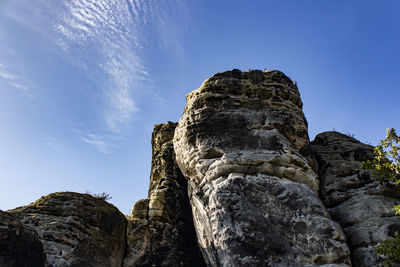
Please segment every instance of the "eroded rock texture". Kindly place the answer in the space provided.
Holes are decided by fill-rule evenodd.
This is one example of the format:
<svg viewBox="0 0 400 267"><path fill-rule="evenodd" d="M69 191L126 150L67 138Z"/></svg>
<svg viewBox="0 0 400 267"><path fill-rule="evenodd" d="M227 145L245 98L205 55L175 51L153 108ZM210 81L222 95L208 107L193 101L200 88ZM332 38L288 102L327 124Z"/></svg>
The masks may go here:
<svg viewBox="0 0 400 267"><path fill-rule="evenodd" d="M124 266L205 266L204 260L199 249L193 222L191 210L187 193L187 181L182 174L175 162L175 158L172 141L176 124L169 122L168 123L156 125L153 132L152 141L153 152L150 185L148 199L141 200L136 203L132 209L131 215L128 219L127 238L127 255L124 261Z"/></svg>
<svg viewBox="0 0 400 267"><path fill-rule="evenodd" d="M189 179L190 197L198 239L209 266L315 266L327 264L350 264L349 251L341 227L332 220L318 196L318 179L314 170L316 165L308 147L309 143L306 120L302 111L302 104L297 87L289 78L279 71L262 72L258 71L242 72L238 70L234 70L217 74L205 81L201 87L188 95L186 108L175 132L174 145L177 163L185 176Z"/></svg>
<svg viewBox="0 0 400 267"><path fill-rule="evenodd" d="M103 200L94 197L88 194L83 194L68 192L61 192L48 195L41 198L32 204L8 211L8 212L17 217L22 224L27 228L34 229L42 242L46 260L45 266L108 266L121 266L125 249L125 239L126 221L125 216L120 213L117 208Z"/></svg>
<svg viewBox="0 0 400 267"><path fill-rule="evenodd" d="M5 267L17 267L44 266L45 262L45 257L42 244L38 235L34 230L28 229L22 225L16 217L8 212L4 212L0 210L0 266Z"/></svg>
<svg viewBox="0 0 400 267"><path fill-rule="evenodd" d="M395 216L392 207L400 202L400 194L391 183L377 182L369 172L360 168L361 162L373 158L372 147L337 132L328 132L318 135L310 146L307 130L307 123L302 110L302 104L296 84L279 71L248 71L234 70L214 75L199 88L188 95L184 113L178 124L169 122L155 126L152 138L153 152L150 185L147 199L140 200L133 207L128 220L112 205L91 195L68 192L50 194L27 206L0 213L0 266L195 266L256 266L350 266L350 249L353 266L378 266L383 259L373 251L377 244L400 231L400 216Z"/></svg>
<svg viewBox="0 0 400 267"><path fill-rule="evenodd" d="M321 187L320 194L332 217L342 225L347 236L350 247L353 266L378 266L382 259L374 250L377 244L393 236L395 231L400 231L400 216L396 216L392 206L400 204L399 198L400 194L392 184L379 182L371 175L371 171L362 169L360 162L374 158L373 147L362 143L351 137L335 132L326 132L317 135L311 146L316 156L318 162Z"/></svg>

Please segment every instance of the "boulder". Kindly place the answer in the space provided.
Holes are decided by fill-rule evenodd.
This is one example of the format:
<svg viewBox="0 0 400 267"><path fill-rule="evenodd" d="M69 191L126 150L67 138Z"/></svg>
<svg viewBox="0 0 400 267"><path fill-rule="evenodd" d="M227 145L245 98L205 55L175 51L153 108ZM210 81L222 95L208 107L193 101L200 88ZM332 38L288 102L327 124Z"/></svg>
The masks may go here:
<svg viewBox="0 0 400 267"><path fill-rule="evenodd" d="M208 266L313 266L350 264L349 251L344 234L339 224L333 221L318 196L319 183L316 173L316 163L310 150L306 119L302 111L302 104L297 87L289 78L279 71L256 71L242 72L237 69L214 75L203 83L201 87L187 95L187 105L175 131L174 140L174 148L178 165L189 182L190 199L193 210L195 225L200 244Z"/></svg>
<svg viewBox="0 0 400 267"><path fill-rule="evenodd" d="M320 183L320 195L333 218L341 224L348 238L353 266L378 266L383 260L383 256L376 253L376 246L382 241L394 236L395 231L400 231L400 216L395 216L394 205L400 204L400 193L393 183L379 181L372 176L372 171L361 168L361 162L374 158L373 147L362 143L350 136L331 131L322 133L317 135L311 146L318 163Z"/></svg>
<svg viewBox="0 0 400 267"><path fill-rule="evenodd" d="M118 209L104 200L88 194L82 194L70 192L61 192L48 195L41 198L35 202L29 205L17 208L8 212L16 216L24 227L36 230L43 245L44 252L46 256L46 266L117 266L121 266L124 255L125 247L125 241L126 219L124 215L120 213Z"/></svg>

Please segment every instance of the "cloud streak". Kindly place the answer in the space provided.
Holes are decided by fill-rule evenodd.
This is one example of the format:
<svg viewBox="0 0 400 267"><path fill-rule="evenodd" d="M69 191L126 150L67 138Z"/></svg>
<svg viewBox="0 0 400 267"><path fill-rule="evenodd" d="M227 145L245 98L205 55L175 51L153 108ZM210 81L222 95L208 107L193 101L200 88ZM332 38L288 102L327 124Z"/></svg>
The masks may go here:
<svg viewBox="0 0 400 267"><path fill-rule="evenodd" d="M100 136L93 134L89 133L85 136L81 136L80 139L84 142L95 147L100 153L105 154L110 154L110 148L114 147L113 146L104 141Z"/></svg>
<svg viewBox="0 0 400 267"><path fill-rule="evenodd" d="M33 98L34 96L31 92L31 91L26 84L28 82L24 82L20 77L10 73L4 65L5 64L0 64L0 78L6 80L9 85L21 91L26 97L30 97Z"/></svg>
<svg viewBox="0 0 400 267"><path fill-rule="evenodd" d="M51 136L46 136L45 138L45 142L47 146L48 146L53 150L60 154L64 155L65 156L67 155L65 147L58 141L53 137Z"/></svg>
<svg viewBox="0 0 400 267"><path fill-rule="evenodd" d="M78 134L80 140L85 143L93 147L99 152L104 155L108 155L112 153L111 150L117 147L116 146L115 144L105 140L107 139L104 135L96 134L92 132L88 131L84 131L77 129L73 129L71 130L77 134Z"/></svg>
<svg viewBox="0 0 400 267"><path fill-rule="evenodd" d="M85 65L95 57L97 64L91 67L98 68L100 73L103 73L105 82L101 87L103 98L103 104L102 113L103 121L108 130L117 133L128 126L138 109L134 99L134 93L139 83L147 78L145 68L139 55L136 24L132 17L135 12L126 2L99 0L101 1L77 0L65 4L67 11L55 28L59 35L57 43L60 48L72 55L77 53Z"/></svg>
<svg viewBox="0 0 400 267"><path fill-rule="evenodd" d="M166 44L171 43L178 47L177 35L180 31L180 22L175 21L184 15L177 16L176 12L186 13L179 0L160 1L156 0L129 0L123 1L95 0L72 0L64 3L64 10L54 28L57 34L56 45L70 57L78 58L78 63L83 69L96 70L100 79L98 83L100 92L102 96L102 106L100 112L103 124L96 129L92 129L91 134L81 140L96 147L102 153L109 152L110 146L100 140L100 135L94 133L105 129L114 134L121 134L128 129L140 110L137 103L137 95L149 89L148 84L151 84L151 77L142 58L143 49L150 42L148 38L157 38ZM151 28L159 37L149 36L145 29ZM156 101L162 102L162 95L158 92L149 92L157 95Z"/></svg>

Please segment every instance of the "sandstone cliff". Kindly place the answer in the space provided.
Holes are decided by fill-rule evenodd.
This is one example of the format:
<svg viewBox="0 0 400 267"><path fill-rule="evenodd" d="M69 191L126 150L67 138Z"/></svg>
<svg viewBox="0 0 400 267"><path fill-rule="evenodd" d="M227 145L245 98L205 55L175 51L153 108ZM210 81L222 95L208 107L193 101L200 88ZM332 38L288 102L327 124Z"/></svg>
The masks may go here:
<svg viewBox="0 0 400 267"><path fill-rule="evenodd" d="M139 201L133 206L130 216L123 216L115 207L101 199L85 194L66 192L50 194L27 206L0 213L0 266L312 266L378 266L383 259L373 251L377 244L400 230L400 216L395 216L391 206L399 203L400 194L392 184L379 182L373 178L370 172L361 168L361 162L372 157L372 147L337 132L327 132L320 134L310 143L300 95L296 85L280 71L248 71L233 70L214 75L203 83L201 87L187 96L187 104L179 123L168 122L154 126L152 141L153 151L148 198Z"/></svg>

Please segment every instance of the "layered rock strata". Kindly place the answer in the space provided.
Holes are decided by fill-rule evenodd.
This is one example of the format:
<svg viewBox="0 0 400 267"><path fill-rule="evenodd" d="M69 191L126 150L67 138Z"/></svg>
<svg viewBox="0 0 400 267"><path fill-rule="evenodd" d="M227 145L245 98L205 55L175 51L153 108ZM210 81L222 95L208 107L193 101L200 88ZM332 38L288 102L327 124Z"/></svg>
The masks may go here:
<svg viewBox="0 0 400 267"><path fill-rule="evenodd" d="M318 196L318 179L315 170L316 165L308 146L307 122L302 111L302 104L297 87L289 78L279 71L262 72L258 71L242 72L238 70L234 70L217 74L205 81L201 87L188 95L185 110L175 132L174 145L177 163L185 176L189 179L189 192L198 239L208 266L317 266L327 264L350 264L348 247L340 225L332 220Z"/></svg>
<svg viewBox="0 0 400 267"><path fill-rule="evenodd" d="M28 229L22 225L16 217L9 213L0 210L0 266L5 267L17 267L44 266L45 262L45 255L43 252L43 246L39 236L34 230Z"/></svg>
<svg viewBox="0 0 400 267"><path fill-rule="evenodd" d="M32 204L6 212L16 217L25 228L32 229L37 233L43 245L43 250L46 257L46 261L45 266L102 266L106 267L115 266L121 266L125 250L125 241L126 219L114 206L101 199L96 198L88 194L82 194L70 192L63 192L59 193L54 193L41 198Z"/></svg>
<svg viewBox="0 0 400 267"><path fill-rule="evenodd" d="M400 216L395 216L393 206L400 204L400 193L394 184L379 182L371 175L371 171L362 169L361 162L374 158L373 147L362 143L351 137L337 132L325 132L316 136L315 140L310 144L318 162L321 187L320 194L332 217L342 225L347 236L350 247L353 266L378 266L383 260L381 256L376 253L375 249L377 244L393 236L395 231L400 231Z"/></svg>
<svg viewBox="0 0 400 267"><path fill-rule="evenodd" d="M176 125L176 123L166 122L168 123L155 125L152 137L152 147L153 151L149 193L148 198L137 202L133 207L128 221L127 236L127 254L124 262L124 266L205 266L204 260L199 248L194 228L191 210L187 193L187 181L182 174L175 162L175 158L172 141Z"/></svg>

